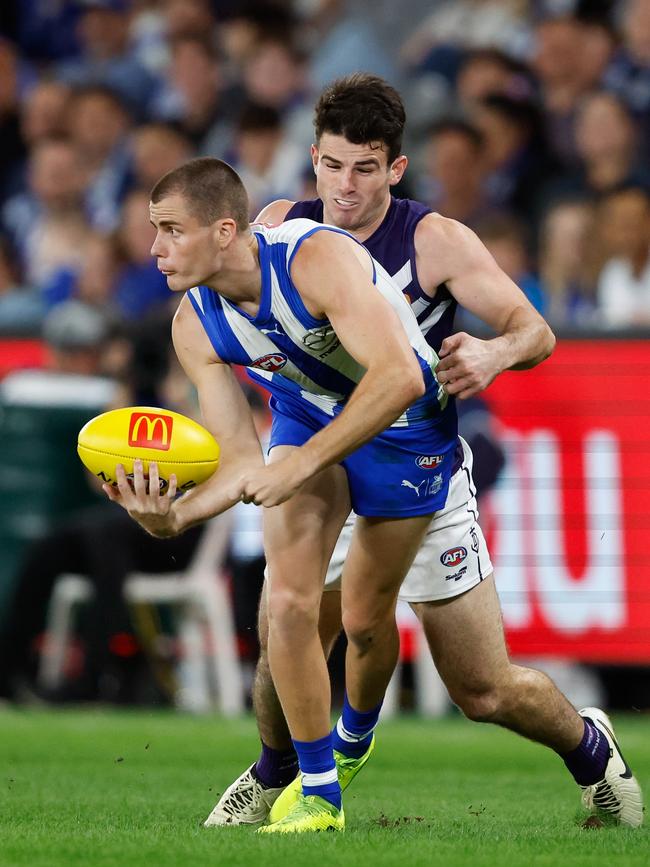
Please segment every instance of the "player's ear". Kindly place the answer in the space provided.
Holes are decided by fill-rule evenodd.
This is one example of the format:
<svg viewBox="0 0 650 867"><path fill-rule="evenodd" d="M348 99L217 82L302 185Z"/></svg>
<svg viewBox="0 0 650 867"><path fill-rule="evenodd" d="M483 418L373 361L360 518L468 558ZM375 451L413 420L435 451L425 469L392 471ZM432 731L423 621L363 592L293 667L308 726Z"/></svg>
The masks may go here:
<svg viewBox="0 0 650 867"><path fill-rule="evenodd" d="M311 144L311 154L312 164L315 172L316 172L319 159L319 150L317 144Z"/></svg>
<svg viewBox="0 0 650 867"><path fill-rule="evenodd" d="M389 181L390 185L395 185L401 180L408 165L408 157L402 154L394 160L390 168L390 173Z"/></svg>
<svg viewBox="0 0 650 867"><path fill-rule="evenodd" d="M222 249L227 248L233 241L237 234L237 226L235 220L229 217L225 217L216 221L214 225L214 236L218 246Z"/></svg>

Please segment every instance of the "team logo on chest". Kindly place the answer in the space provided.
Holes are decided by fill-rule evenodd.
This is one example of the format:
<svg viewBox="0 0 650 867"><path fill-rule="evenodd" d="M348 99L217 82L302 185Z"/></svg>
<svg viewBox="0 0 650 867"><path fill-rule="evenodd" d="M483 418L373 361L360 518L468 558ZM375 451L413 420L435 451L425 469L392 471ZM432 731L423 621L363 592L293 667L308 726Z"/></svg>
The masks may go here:
<svg viewBox="0 0 650 867"><path fill-rule="evenodd" d="M330 324L319 328L314 328L307 331L302 338L302 342L309 351L317 354L322 358L336 350L341 343Z"/></svg>
<svg viewBox="0 0 650 867"><path fill-rule="evenodd" d="M285 354L277 352L278 353L272 353L262 356L251 362L249 366L263 370L267 372L274 373L280 370L286 365L288 358Z"/></svg>

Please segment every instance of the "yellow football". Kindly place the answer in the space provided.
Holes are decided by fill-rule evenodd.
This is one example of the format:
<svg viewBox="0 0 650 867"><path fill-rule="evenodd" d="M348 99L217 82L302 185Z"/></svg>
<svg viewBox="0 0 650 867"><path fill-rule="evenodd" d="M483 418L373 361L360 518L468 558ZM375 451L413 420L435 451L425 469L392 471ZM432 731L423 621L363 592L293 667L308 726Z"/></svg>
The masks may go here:
<svg viewBox="0 0 650 867"><path fill-rule="evenodd" d="M116 465L122 463L128 476L133 475L133 461L140 458L143 462L144 475L148 475L149 463L154 462L158 465L161 492L167 490L169 478L172 473L176 474L178 491L184 492L207 480L218 468L220 449L213 436L202 426L184 415L168 410L152 407L128 407L105 412L88 421L79 432L77 450L83 464L94 474L107 483L116 485Z"/></svg>

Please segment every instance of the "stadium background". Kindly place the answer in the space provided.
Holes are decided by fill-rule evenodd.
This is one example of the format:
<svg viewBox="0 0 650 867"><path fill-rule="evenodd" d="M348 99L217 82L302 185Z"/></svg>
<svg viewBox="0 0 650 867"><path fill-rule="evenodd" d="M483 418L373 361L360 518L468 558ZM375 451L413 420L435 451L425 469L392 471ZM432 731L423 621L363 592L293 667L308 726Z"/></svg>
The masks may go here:
<svg viewBox="0 0 650 867"><path fill-rule="evenodd" d="M650 290L650 3L590 0L459 0L455 2L328 0L241 3L224 0L20 0L0 8L0 279L0 627L6 647L15 648L15 623L23 628L20 659L0 655L2 693L14 700L173 701L178 680L174 615L159 605L145 616L109 601L122 584L104 586L92 614L80 617L65 659L65 681L49 693L34 679L47 646L32 608L46 610L48 560L38 542L49 538L58 552L77 523L106 510L76 461L73 436L84 420L107 406L153 403L196 414L194 399L168 351L168 324L174 302L149 255L148 190L163 172L194 155L215 154L234 164L251 193L251 217L272 198L307 198L316 194L309 158L312 106L324 83L355 70L375 71L398 86L407 104L410 167L397 194L413 196L474 228L501 265L553 325L560 337L557 353L537 371L501 376L487 392L490 434L505 452L504 468L482 502L512 650L551 667L563 687L625 709L650 707L650 570L647 553L650 506L648 418ZM227 565L238 607L238 649L247 675L256 651L250 606L261 569L258 527L249 510L234 515ZM417 662L417 636L407 618L403 630L406 661ZM250 396L264 427L264 409L254 391ZM458 328L479 328L461 311ZM118 527L108 549L124 543ZM92 685L82 674L94 658ZM418 689L417 670L403 684ZM406 688L403 703L418 702ZM448 708L434 698L427 707Z"/></svg>

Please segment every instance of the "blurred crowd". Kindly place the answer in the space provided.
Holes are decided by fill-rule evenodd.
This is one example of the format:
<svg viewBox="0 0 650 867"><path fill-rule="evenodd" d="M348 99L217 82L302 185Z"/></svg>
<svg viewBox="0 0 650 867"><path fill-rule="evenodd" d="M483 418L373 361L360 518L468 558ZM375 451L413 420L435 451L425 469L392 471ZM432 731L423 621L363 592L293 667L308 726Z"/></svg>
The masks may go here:
<svg viewBox="0 0 650 867"><path fill-rule="evenodd" d="M161 174L193 156L211 154L226 159L238 170L251 194L251 217L272 198L309 198L315 194L309 151L313 103L323 84L340 75L361 69L384 75L401 90L407 106L410 167L396 194L414 197L475 229L501 265L557 328L580 329L646 327L650 320L650 5L646 0L406 0L400 4L354 0L23 0L2 5L0 47L0 334L37 334L51 310L74 299L99 311L113 327L130 323L171 304L166 285L149 254L153 233L148 221L148 191Z"/></svg>
<svg viewBox="0 0 650 867"><path fill-rule="evenodd" d="M91 490L70 447L83 419L110 406L145 404L196 414L195 398L169 347L169 322L176 303L150 254L154 233L148 219L149 190L162 174L195 155L216 155L235 166L251 195L251 219L273 198L302 199L317 195L310 155L313 105L324 84L357 70L379 74L398 87L406 103L409 170L394 193L420 199L434 210L472 226L507 273L560 332L628 331L650 326L650 0L320 0L16 0L0 4L0 430L0 501L12 504L0 517L0 602L1 696L16 696L16 675L36 655L52 588L61 572L83 572L96 589L95 615L87 623L88 647L96 645L76 696L133 699L133 691L122 675L101 686L117 661L137 655L139 644L112 640L133 630L119 591L125 576L149 555L144 540ZM242 658L254 661L256 604L264 566L258 510L242 508L236 513L228 560L235 590L235 614ZM188 548L160 550L160 571L174 571L188 561L196 538ZM265 406L252 391L249 397L263 432ZM37 338L20 360L13 338ZM460 310L458 327L480 327ZM493 454L476 466L502 466ZM473 441L475 451L499 446Z"/></svg>

